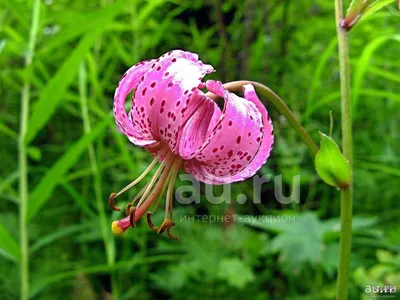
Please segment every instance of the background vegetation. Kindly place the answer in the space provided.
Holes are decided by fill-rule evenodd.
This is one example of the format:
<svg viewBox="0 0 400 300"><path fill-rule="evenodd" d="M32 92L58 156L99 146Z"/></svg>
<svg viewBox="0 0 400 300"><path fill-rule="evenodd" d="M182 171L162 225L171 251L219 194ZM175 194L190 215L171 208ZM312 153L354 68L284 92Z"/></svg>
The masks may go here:
<svg viewBox="0 0 400 300"><path fill-rule="evenodd" d="M114 90L121 75L133 64L177 48L199 53L201 59L217 68L217 73L210 76L225 81L249 79L264 83L278 93L296 113L315 141L319 141L318 130L329 133L329 110L333 112L335 124L332 137L339 142L340 95L333 1L316 0L178 1L46 0L41 3L35 51L29 48L33 9L31 1L0 0L0 255L0 299L17 299L20 292L19 266L21 262L18 179L22 171L18 163L18 142L21 98L28 97L31 103L27 126L29 201L24 229L29 237L30 296L34 299L98 299L102 298L145 299L164 297L175 299L242 299L333 299L338 258L339 193L318 180L308 151L282 117L270 106L277 141L269 162L258 174L283 175L285 194L289 195L293 175L301 174L301 203L281 204L274 198L274 180L262 187L262 204L238 204L233 200L241 193L251 196L252 180L233 185L232 204L213 205L203 199L200 204L186 205L175 204L175 233L181 238L177 243L149 230L144 221L118 238L111 236L110 223L122 215L108 209L107 196L138 176L150 161L150 156L143 150L132 145L117 131L111 114ZM400 107L399 13L393 4L355 27L350 34L352 74L354 97L355 179L354 226L350 299L366 298L365 285L397 285L400 289L400 149L399 137ZM195 218L194 222L180 222L179 216L220 216L229 214L281 216L295 216L295 222L223 223L207 223ZM140 184L129 196L141 189Z"/></svg>

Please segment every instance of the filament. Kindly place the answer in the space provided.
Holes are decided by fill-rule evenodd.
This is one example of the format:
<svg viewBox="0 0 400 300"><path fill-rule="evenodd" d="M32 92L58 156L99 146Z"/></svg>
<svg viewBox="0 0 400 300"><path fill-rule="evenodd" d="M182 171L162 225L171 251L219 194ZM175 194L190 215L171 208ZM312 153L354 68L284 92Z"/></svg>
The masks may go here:
<svg viewBox="0 0 400 300"><path fill-rule="evenodd" d="M146 200L142 201L141 205L137 207L137 213L135 217L137 221L147 210L148 210L155 199L160 193L161 190L169 175L171 168L170 157L167 157L165 163L165 167L155 187Z"/></svg>
<svg viewBox="0 0 400 300"><path fill-rule="evenodd" d="M150 182L147 182L146 184L141 190L133 199L131 202L126 205L125 215L126 214L128 217L129 213L130 207L132 207L137 200L141 197L147 188L149 186Z"/></svg>
<svg viewBox="0 0 400 300"><path fill-rule="evenodd" d="M141 198L137 206L140 207L141 204L145 201L148 194L152 188L154 184L160 176L163 170L166 169L165 166L170 164L171 154L172 153L168 153L164 161L160 166L152 178L149 184Z"/></svg>
<svg viewBox="0 0 400 300"><path fill-rule="evenodd" d="M168 216L168 212L170 212L171 216L171 220L172 218L172 199L175 181L178 173L179 172L179 168L181 164L181 160L180 159L176 159L174 163L172 168L172 172L171 178L169 182L168 187L166 198L165 214L165 218L166 220Z"/></svg>
<svg viewBox="0 0 400 300"><path fill-rule="evenodd" d="M144 178L151 170L158 161L158 160L160 156L159 154L150 164L142 174L137 178L125 187L118 192L114 197L115 198L134 186Z"/></svg>

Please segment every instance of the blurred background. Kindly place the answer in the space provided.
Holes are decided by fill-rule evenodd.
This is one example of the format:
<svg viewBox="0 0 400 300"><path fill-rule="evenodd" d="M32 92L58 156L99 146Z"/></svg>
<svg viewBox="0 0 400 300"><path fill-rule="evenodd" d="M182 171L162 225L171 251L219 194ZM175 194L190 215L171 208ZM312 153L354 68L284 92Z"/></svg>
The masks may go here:
<svg viewBox="0 0 400 300"><path fill-rule="evenodd" d="M33 1L0 0L0 271L0 299L17 299L20 294L21 233L29 238L29 294L32 299L199 299L333 299L337 271L339 236L339 192L322 182L315 173L313 159L305 146L275 108L266 103L273 120L275 132L275 147L268 162L257 175L282 175L285 195L291 195L293 176L300 174L300 203L280 204L274 197L274 180L261 186L261 204L253 204L253 180L233 184L231 203L211 204L204 199L191 205L174 204L175 227L173 231L181 240L174 241L151 231L144 220L117 239L111 233L110 223L124 215L108 208L108 196L136 178L152 159L143 149L134 146L117 130L112 117L113 94L119 79L128 68L139 61L157 57L172 49L182 49L198 53L202 61L213 65L217 72L207 77L227 81L246 79L258 81L270 87L286 102L318 144L318 131L329 133L329 110L333 115L333 138L340 144L340 106L339 75L333 1L317 0L174 1L46 0L41 2L36 35L31 36ZM400 145L399 141L400 103L399 12L394 3L359 24L350 33L353 96L354 102L355 186L352 265L350 276L350 299L367 299L366 285L400 285ZM20 168L18 162L18 142L21 123L20 110L22 98L30 101L30 111L26 122L28 167ZM17 186L21 172L28 174L29 201L26 222L19 223L20 199ZM208 216L222 217L226 215L270 216L272 222L212 222ZM238 204L235 199L240 193L249 196L246 204ZM143 181L128 193L132 197L145 185ZM122 206L130 198L126 195L116 203ZM161 209L153 218L161 222L163 213ZM283 222L281 216L295 218L293 222ZM35 49L30 48L36 38Z"/></svg>

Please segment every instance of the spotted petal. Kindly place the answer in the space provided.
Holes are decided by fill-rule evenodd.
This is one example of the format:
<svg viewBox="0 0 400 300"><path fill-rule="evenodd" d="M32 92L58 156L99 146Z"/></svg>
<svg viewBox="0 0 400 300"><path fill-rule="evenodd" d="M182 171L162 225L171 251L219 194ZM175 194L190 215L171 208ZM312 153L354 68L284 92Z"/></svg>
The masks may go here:
<svg viewBox="0 0 400 300"><path fill-rule="evenodd" d="M201 103L196 95L197 88L206 74L214 70L212 66L203 64L198 58L196 54L179 50L174 50L162 56L158 59L150 66L150 70L144 74L141 78L132 101L132 108L130 114L136 128L146 138L165 142L169 146L170 150L176 154L178 153L179 138L179 134L185 122L190 116L189 112L194 113L197 108Z"/></svg>
<svg viewBox="0 0 400 300"><path fill-rule="evenodd" d="M185 163L185 167L186 171L193 174L197 179L206 183L215 184L223 184L243 180L254 175L257 170L266 162L273 145L272 125L267 112L264 106L258 98L252 85L246 85L244 89L245 99L238 96L225 90L220 82L209 80L206 84L208 90L225 99L225 105L223 111L218 121L213 128L207 131L211 133L197 152L195 157Z"/></svg>
<svg viewBox="0 0 400 300"><path fill-rule="evenodd" d="M148 145L155 143L155 142L152 138L144 137L142 132L139 130L137 128L128 117L125 108L125 103L127 95L137 88L140 79L149 69L155 60L147 60L139 63L130 68L122 77L115 92L114 99L114 117L119 130L127 136L131 142L139 146L143 146Z"/></svg>
<svg viewBox="0 0 400 300"><path fill-rule="evenodd" d="M202 91L196 89L194 100L200 104L193 113L190 113L191 117L184 124L184 126L179 135L179 149L178 147L179 156L185 160L193 158L197 153L209 134L208 130L211 124L215 125L216 119L221 115L221 111L214 101L206 96Z"/></svg>

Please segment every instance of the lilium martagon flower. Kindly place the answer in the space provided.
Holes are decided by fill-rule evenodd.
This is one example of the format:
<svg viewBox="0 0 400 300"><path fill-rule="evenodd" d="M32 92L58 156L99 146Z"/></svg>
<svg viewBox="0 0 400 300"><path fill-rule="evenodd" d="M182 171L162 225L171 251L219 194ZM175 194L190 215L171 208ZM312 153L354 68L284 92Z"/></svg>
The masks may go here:
<svg viewBox="0 0 400 300"><path fill-rule="evenodd" d="M140 176L117 193L111 193L109 200L110 206L115 210L120 210L114 203L115 199L142 180L156 165L160 163L151 179L126 207L125 211L126 217L112 223L112 231L118 236L131 227L135 227L138 220L145 214L150 228L159 233L166 232L171 239L179 239L169 231L175 224L172 220L172 209L174 185L179 169L191 174L199 181L209 184L225 184L240 181L253 176L267 160L273 146L273 129L267 110L258 97L253 86L249 84L243 86L244 99L225 89L221 82L212 80L203 81L204 76L214 71L213 67L200 61L197 54L174 49L158 58L140 62L129 69L122 77L115 92L114 101L114 117L119 130L135 145L146 149L155 159ZM165 218L161 225L157 228L150 219L158 205L166 189ZM129 113L125 110L126 96L135 89ZM225 101L222 111L211 97L216 95ZM205 88L210 92L204 93Z"/></svg>

